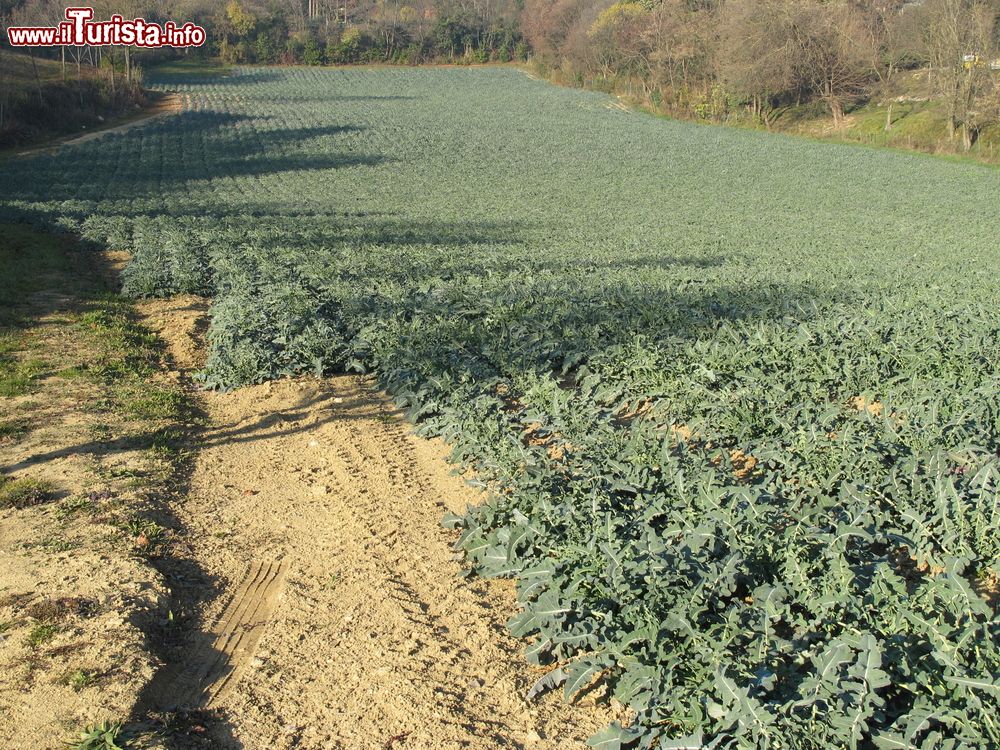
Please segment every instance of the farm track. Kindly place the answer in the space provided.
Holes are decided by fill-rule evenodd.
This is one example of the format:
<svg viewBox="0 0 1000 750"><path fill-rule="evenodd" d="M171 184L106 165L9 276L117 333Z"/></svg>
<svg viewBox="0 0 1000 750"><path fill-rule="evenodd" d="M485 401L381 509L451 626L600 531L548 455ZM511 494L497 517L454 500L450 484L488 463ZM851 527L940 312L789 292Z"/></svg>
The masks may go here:
<svg viewBox="0 0 1000 750"><path fill-rule="evenodd" d="M189 496L180 510L193 554L215 584L212 591L195 592L204 604L197 618L201 627L182 651L191 656L157 702L215 707L226 721L224 747L265 748L576 748L614 716L590 694L569 707L555 694L529 704L522 698L536 677L502 624L515 610L513 589L507 583L458 578L460 568L450 552L451 535L440 526L441 515L479 501L477 494L450 472L442 445L414 437L395 409L361 377L342 377L325 380L286 380L203 397L210 424L200 443ZM165 338L177 368L186 372L199 365L203 304L194 297L142 304L147 323Z"/></svg>
<svg viewBox="0 0 1000 750"><path fill-rule="evenodd" d="M168 92L133 116L121 120L117 120L79 135L72 135L60 137L38 146L15 152L16 156L23 157L45 154L56 154L62 147L78 145L104 137L110 134L121 134L160 118L182 111L183 107L183 97L175 92Z"/></svg>

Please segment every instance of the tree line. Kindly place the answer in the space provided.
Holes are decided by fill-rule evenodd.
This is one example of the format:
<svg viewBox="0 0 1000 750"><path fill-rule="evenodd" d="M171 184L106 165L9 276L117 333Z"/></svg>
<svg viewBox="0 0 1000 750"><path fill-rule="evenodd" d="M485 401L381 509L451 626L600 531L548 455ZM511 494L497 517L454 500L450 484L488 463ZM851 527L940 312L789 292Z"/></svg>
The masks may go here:
<svg viewBox="0 0 1000 750"><path fill-rule="evenodd" d="M666 111L714 120L752 118L767 126L781 108L810 101L824 104L837 127L842 126L847 109L871 100L886 102L886 130L893 126L892 106L900 75L917 70L926 75L926 92L944 105L949 139L960 137L967 149L984 128L997 122L1000 111L1000 6L999 0L620 0L527 0L520 27L536 56L560 74L575 82L618 87Z"/></svg>
<svg viewBox="0 0 1000 750"><path fill-rule="evenodd" d="M327 64L369 63L392 63L415 64L438 61L459 62L505 62L528 57L528 49L518 29L520 9L516 0L335 0L228 0L222 8L204 18L212 31L221 57L228 62Z"/></svg>
<svg viewBox="0 0 1000 750"><path fill-rule="evenodd" d="M925 94L943 107L948 138L969 149L984 130L1000 123L1000 0L607 0L96 0L97 16L114 12L155 20L195 21L210 31L208 52L230 63L311 64L532 61L545 73L564 82L624 93L660 112L715 121L750 120L769 128L779 113L800 104L822 105L839 128L852 108L870 101L885 103L885 129L890 131L901 77L921 72ZM66 4L52 0L0 0L3 21L48 22L61 14ZM130 82L135 75L129 50L69 51L78 68L83 57Z"/></svg>

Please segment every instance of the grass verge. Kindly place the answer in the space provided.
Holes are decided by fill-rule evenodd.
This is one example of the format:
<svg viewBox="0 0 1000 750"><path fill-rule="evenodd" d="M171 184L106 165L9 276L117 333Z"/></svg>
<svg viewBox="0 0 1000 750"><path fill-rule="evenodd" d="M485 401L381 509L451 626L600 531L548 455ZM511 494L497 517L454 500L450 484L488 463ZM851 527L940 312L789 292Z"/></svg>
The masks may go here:
<svg viewBox="0 0 1000 750"><path fill-rule="evenodd" d="M21 225L0 225L0 406L0 527L0 554L8 561L0 572L0 704L17 694L18 708L9 717L0 712L0 734L16 728L27 747L51 744L52 725L65 728L64 740L77 747L124 747L125 738L137 734L126 724L138 696L154 670L163 629L172 619L166 582L183 530L170 511L174 499L184 491L190 456L188 445L200 419L191 394L166 372L160 340L140 324L130 303L109 289L111 269L103 253L81 249L71 237L49 235Z"/></svg>

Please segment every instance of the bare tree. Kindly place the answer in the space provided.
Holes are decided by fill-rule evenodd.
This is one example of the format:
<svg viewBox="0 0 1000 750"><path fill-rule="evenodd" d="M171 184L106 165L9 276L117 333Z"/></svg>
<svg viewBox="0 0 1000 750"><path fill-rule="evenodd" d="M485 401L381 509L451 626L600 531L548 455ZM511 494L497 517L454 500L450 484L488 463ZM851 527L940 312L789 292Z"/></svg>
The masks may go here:
<svg viewBox="0 0 1000 750"><path fill-rule="evenodd" d="M28 0L14 9L11 15L12 25L30 26L53 25L59 19L53 19L54 5L46 0ZM39 106L44 106L43 90L33 47L26 47L30 59Z"/></svg>
<svg viewBox="0 0 1000 750"><path fill-rule="evenodd" d="M720 21L721 39L716 65L717 74L729 89L747 102L750 113L768 128L775 100L794 91L799 83L796 78L799 49L793 34L794 15L786 4L776 0L731 0L723 7Z"/></svg>
<svg viewBox="0 0 1000 750"><path fill-rule="evenodd" d="M586 0L526 0L521 18L522 32L529 41L535 51L543 55L556 57L560 55L563 45L572 32L579 19L588 11Z"/></svg>
<svg viewBox="0 0 1000 750"><path fill-rule="evenodd" d="M828 4L808 1L792 7L795 16L791 29L798 51L797 66L818 97L828 105L836 128L843 127L845 106L858 97L868 80L868 67L864 47L865 32L860 13L856 7L843 0Z"/></svg>
<svg viewBox="0 0 1000 750"><path fill-rule="evenodd" d="M655 19L651 11L637 2L618 2L603 10L592 23L587 32L587 37L593 50L594 56L601 73L605 78L624 77L630 81L636 77L648 79L651 67L650 62L652 50L646 30L655 25Z"/></svg>
<svg viewBox="0 0 1000 750"><path fill-rule="evenodd" d="M713 79L713 56L719 48L718 39L714 23L706 24L705 20L715 14L685 0L662 0L652 11L653 23L646 32L648 46L652 50L650 64L654 78L652 83L660 88L662 98L664 84L673 91L694 92L702 93Z"/></svg>
<svg viewBox="0 0 1000 750"><path fill-rule="evenodd" d="M906 33L909 29L904 25L903 13L905 8L905 0L863 0L859 7L862 14L862 23L870 72L875 82L873 93L882 97L886 102L886 116L884 131L892 129L893 93L893 85L895 76L905 62L912 57L912 45L908 44Z"/></svg>
<svg viewBox="0 0 1000 750"><path fill-rule="evenodd" d="M988 64L993 48L993 33L997 17L996 7L980 0L928 0L925 9L927 20L925 25L926 41L936 92L946 107L949 140L953 141L961 127L963 144L966 149L970 148L977 135L980 124L975 107L977 98L991 88L991 72Z"/></svg>

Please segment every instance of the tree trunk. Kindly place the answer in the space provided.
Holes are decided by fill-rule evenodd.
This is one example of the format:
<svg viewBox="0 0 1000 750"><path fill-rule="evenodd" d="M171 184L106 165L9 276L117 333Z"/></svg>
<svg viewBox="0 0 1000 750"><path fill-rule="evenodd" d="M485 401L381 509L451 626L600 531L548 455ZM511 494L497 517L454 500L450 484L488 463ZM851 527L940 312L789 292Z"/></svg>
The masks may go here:
<svg viewBox="0 0 1000 750"><path fill-rule="evenodd" d="M886 120L884 129L886 132L892 129L892 115L893 103L890 99L889 103L888 101Z"/></svg>
<svg viewBox="0 0 1000 750"><path fill-rule="evenodd" d="M843 127L845 118L842 104L838 98L832 95L829 99L829 105L833 118L835 128L839 130Z"/></svg>
<svg viewBox="0 0 1000 750"><path fill-rule="evenodd" d="M34 78L35 80L38 98L40 106L44 107L44 102L42 92L42 88L38 72L35 58L33 52L31 52L29 47L29 56L31 60Z"/></svg>
<svg viewBox="0 0 1000 750"><path fill-rule="evenodd" d="M79 47L74 47L74 54L77 70L77 89L80 105L82 106L84 102L82 78L82 61L83 53Z"/></svg>
<svg viewBox="0 0 1000 750"><path fill-rule="evenodd" d="M978 132L977 128L971 127L966 123L963 123L962 128L962 138L963 150L968 153L977 140Z"/></svg>

